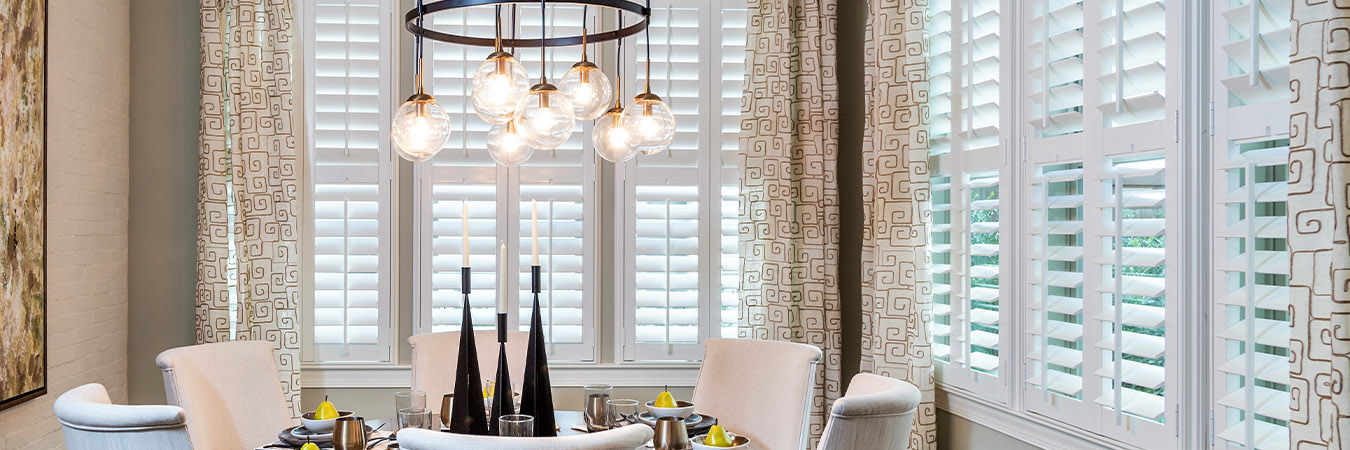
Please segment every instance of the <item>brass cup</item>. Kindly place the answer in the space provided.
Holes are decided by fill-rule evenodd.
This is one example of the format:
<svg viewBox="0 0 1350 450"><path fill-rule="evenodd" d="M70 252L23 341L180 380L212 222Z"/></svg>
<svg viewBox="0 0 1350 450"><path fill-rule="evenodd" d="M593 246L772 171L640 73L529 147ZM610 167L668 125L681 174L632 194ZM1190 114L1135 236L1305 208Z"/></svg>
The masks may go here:
<svg viewBox="0 0 1350 450"><path fill-rule="evenodd" d="M683 418L669 417L664 417L657 419L654 432L653 445L656 450L692 450L692 445L689 439Z"/></svg>
<svg viewBox="0 0 1350 450"><path fill-rule="evenodd" d="M334 424L333 436L334 450L366 450L367 440L366 430L363 417L358 417L349 416L337 419Z"/></svg>
<svg viewBox="0 0 1350 450"><path fill-rule="evenodd" d="M440 412L440 421L444 427L449 428L450 426L450 416L452 411L453 393L450 393L443 396Z"/></svg>

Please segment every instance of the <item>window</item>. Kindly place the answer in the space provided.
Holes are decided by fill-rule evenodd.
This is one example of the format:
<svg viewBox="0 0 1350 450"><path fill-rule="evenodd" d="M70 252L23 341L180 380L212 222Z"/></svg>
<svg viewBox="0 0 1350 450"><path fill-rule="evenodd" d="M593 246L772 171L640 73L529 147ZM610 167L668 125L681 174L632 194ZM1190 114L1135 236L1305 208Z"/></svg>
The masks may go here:
<svg viewBox="0 0 1350 450"><path fill-rule="evenodd" d="M377 0L306 2L305 64L307 137L307 185L310 241L307 297L313 308L303 319L309 324L310 359L325 361L392 361L390 326L391 248L391 154L387 127L392 106L380 100L393 96L392 68L385 64L393 52L388 6Z"/></svg>
<svg viewBox="0 0 1350 450"><path fill-rule="evenodd" d="M1004 53L998 0L961 1L940 1L931 3L930 54L931 101L933 112L932 162L933 226L930 236L933 251L935 356L941 381L1005 403L1009 400L1006 357L1000 355L1011 338L1009 333L999 333L1002 324L1012 317L1001 301L1011 289L1005 289L1003 278L1007 262L1000 255L1000 243L1007 230L1003 219L1011 217L1010 203L1005 202L1000 181L1008 175L1002 167L1004 146L1001 130L1006 129L999 105L1005 101L999 80L1005 78L1000 60Z"/></svg>
<svg viewBox="0 0 1350 450"><path fill-rule="evenodd" d="M1189 14L1201 5L1156 0L998 2L943 0L929 4L932 202L933 324L938 383L945 390L986 404L999 404L1014 417L1059 425L1055 428L1103 442L1146 448L1190 448L1201 440L1216 448L1283 448L1287 446L1288 349L1286 215L1289 96L1287 4L1262 0L1215 0L1210 14ZM1188 66L1182 54L1208 57L1207 72ZM1183 90L1202 73L1203 93ZM999 69L984 69L983 62L993 59ZM1203 36L1211 48L1197 46Z"/></svg>
<svg viewBox="0 0 1350 450"><path fill-rule="evenodd" d="M677 114L678 134L670 151L616 166L612 172L590 150L590 122L579 122L571 139L558 149L536 152L528 162L513 168L497 167L484 148L489 125L476 116L469 101L472 73L492 49L427 41L425 49L425 87L448 112L455 129L444 150L429 162L410 165L395 157L388 139L389 114L413 87L395 80L411 78L410 35L402 30L401 12L394 4L372 0L331 0L304 4L300 13L306 48L306 108L309 146L307 202L311 215L307 298L313 306L305 326L313 344L305 359L309 363L396 364L394 325L400 303L413 311L413 333L458 330L466 305L477 328L494 329L498 277L508 277L509 327L528 331L532 297L530 290L530 217L537 203L543 288L539 299L550 359L562 362L690 361L701 358L701 341L706 337L735 336L738 317L738 136L745 47L746 9L738 3L679 0L655 7L651 25L652 91L665 99ZM538 5L521 5L514 17L505 8L503 21L516 24L519 37L580 33L581 6L553 5L542 23ZM646 36L640 35L625 40L625 58L615 59L613 43L593 44L588 55L611 75L624 71L624 103L643 85ZM496 23L494 8L470 8L431 15L431 26L482 36L492 35ZM580 46L547 49L549 79L558 80L581 56ZM601 360L599 321L605 310L613 310L618 332L612 361ZM475 271L468 306L461 295L460 267L466 253ZM411 221L412 254L396 255L400 219ZM514 51L532 77L540 74L540 54L537 48ZM598 15L593 7L587 14L591 30L615 27L613 13ZM507 245L508 273L498 273L497 243ZM412 282L413 298L396 298L400 277ZM607 278L616 283L613 298L602 298L601 282Z"/></svg>
<svg viewBox="0 0 1350 450"><path fill-rule="evenodd" d="M1288 293L1289 257L1286 246L1286 208L1289 141L1289 3L1259 0L1224 2L1213 18L1212 38L1221 50L1212 54L1212 70L1218 80L1213 86L1214 146L1212 260L1213 265L1211 315L1215 332L1212 355L1211 415L1219 448L1286 448L1289 442Z"/></svg>

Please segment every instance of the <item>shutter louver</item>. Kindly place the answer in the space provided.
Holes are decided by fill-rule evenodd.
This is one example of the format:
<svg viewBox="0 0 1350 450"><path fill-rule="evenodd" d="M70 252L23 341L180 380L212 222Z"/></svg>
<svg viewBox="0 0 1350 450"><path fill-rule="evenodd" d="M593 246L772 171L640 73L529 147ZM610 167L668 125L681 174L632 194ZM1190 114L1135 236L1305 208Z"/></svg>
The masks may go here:
<svg viewBox="0 0 1350 450"><path fill-rule="evenodd" d="M1212 18L1214 49L1211 69L1221 81L1213 85L1215 126L1213 194L1212 318L1215 334L1211 354L1214 433L1221 448L1289 449L1289 319L1287 217L1290 94L1289 87L1290 3L1266 0L1237 0L1217 3L1219 14Z"/></svg>
<svg viewBox="0 0 1350 450"><path fill-rule="evenodd" d="M1145 159L1113 160L1102 183L1104 200L1099 207L1105 219L1101 233L1104 251L1102 260L1103 282L1097 289L1103 300L1103 310L1093 318L1102 322L1103 339L1093 344L1100 350L1104 364L1095 374L1102 380L1102 393L1095 401L1102 406L1161 423L1165 409L1164 385L1165 377L1164 345L1166 310L1165 223L1165 202L1164 160L1160 154Z"/></svg>
<svg viewBox="0 0 1350 450"><path fill-rule="evenodd" d="M1031 321L1028 382L1052 394L1082 400L1083 378L1083 254L1083 172L1081 163L1041 166L1036 172L1031 189L1028 223L1029 230L1028 251L1031 262L1028 280L1033 293L1033 299L1029 309Z"/></svg>
<svg viewBox="0 0 1350 450"><path fill-rule="evenodd" d="M1078 133L1083 130L1084 86L1084 13L1082 1L1064 0L1044 0L1033 3L1028 28L1029 44L1027 48L1029 64L1026 75L1029 82L1027 97L1029 124L1044 137Z"/></svg>
<svg viewBox="0 0 1350 450"><path fill-rule="evenodd" d="M720 127L720 140L710 147L719 149L721 206L720 211L720 284L719 288L721 337L733 338L738 336L739 314L740 261L739 254L739 139L745 70L748 10L742 7L736 8L724 8L719 11L720 16L715 15L715 20L720 20L720 78L717 88L720 92L720 110L715 125Z"/></svg>
<svg viewBox="0 0 1350 450"><path fill-rule="evenodd" d="M1162 0L1118 0L1102 2L1104 17L1098 22L1102 44L1098 52L1103 68L1097 80L1100 87L1101 97L1098 107L1112 127L1157 120L1165 118L1167 74L1166 67L1167 50L1165 39L1167 12Z"/></svg>
<svg viewBox="0 0 1350 450"><path fill-rule="evenodd" d="M387 11L375 0L341 2L326 1L313 4L307 29L311 31L312 61L307 70L312 87L308 99L310 135L309 177L311 181L313 281L313 343L318 361L386 361L390 359L388 275L389 203L387 129L389 107L380 100L391 94L387 68L380 61L389 54Z"/></svg>

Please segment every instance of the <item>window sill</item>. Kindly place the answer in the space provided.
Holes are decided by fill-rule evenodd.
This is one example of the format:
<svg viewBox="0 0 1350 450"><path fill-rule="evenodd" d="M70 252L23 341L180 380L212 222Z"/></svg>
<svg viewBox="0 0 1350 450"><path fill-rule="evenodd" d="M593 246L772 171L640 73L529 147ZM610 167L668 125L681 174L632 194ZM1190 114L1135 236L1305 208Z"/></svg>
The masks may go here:
<svg viewBox="0 0 1350 450"><path fill-rule="evenodd" d="M643 363L627 364L610 364L561 363L549 365L550 383L556 387L578 387L590 384L603 383L624 387L647 386L664 386L693 387L697 379L699 368L698 363L658 364ZM301 388L408 388L411 378L411 367L406 365L307 364L302 366Z"/></svg>
<svg viewBox="0 0 1350 450"><path fill-rule="evenodd" d="M1139 450L1140 448L1060 423L1023 411L1014 411L1000 404L992 402L958 389L950 389L940 385L935 396L937 407L952 414L1034 446L1049 449L1077 450L1085 448L1097 448L1117 450Z"/></svg>

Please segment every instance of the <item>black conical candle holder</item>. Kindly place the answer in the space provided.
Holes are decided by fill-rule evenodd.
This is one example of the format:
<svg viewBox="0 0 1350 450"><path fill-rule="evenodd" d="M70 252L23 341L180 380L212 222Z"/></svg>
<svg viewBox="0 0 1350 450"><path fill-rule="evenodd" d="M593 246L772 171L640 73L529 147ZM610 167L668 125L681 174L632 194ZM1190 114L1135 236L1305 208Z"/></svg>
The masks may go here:
<svg viewBox="0 0 1350 450"><path fill-rule="evenodd" d="M480 435L489 435L489 423L483 406L484 400L474 332L469 302L470 284L470 268L462 267L463 316L460 331L460 339L450 420L448 421L449 431L453 433Z"/></svg>
<svg viewBox="0 0 1350 450"><path fill-rule="evenodd" d="M535 425L534 429L536 437L550 437L557 436L557 430L554 405L551 390L539 297L541 290L541 267L536 265L531 267L533 302L533 307L522 391L521 414L533 416Z"/></svg>
<svg viewBox="0 0 1350 450"><path fill-rule="evenodd" d="M507 360L506 345L508 336L507 327L507 314L499 311L497 323L499 346L499 357L495 390L488 425L489 434L494 435L499 434L499 417L515 414L514 396L511 385Z"/></svg>

